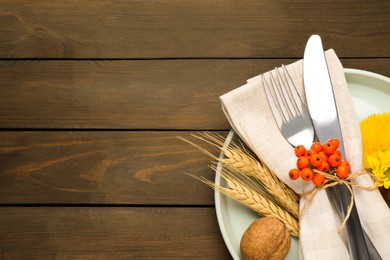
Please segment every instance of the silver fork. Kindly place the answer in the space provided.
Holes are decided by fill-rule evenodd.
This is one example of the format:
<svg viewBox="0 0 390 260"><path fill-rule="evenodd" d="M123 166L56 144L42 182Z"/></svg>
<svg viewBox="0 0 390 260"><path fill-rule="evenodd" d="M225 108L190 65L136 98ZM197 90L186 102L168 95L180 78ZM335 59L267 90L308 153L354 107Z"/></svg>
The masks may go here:
<svg viewBox="0 0 390 260"><path fill-rule="evenodd" d="M314 140L314 128L309 114L297 91L293 82L287 70L284 65L282 65L284 80L278 68L276 68L272 71L268 73L272 87L268 83L263 73L262 76L262 80L266 95L275 120L282 134L289 143L294 147L300 144L304 145L308 149Z"/></svg>
<svg viewBox="0 0 390 260"><path fill-rule="evenodd" d="M300 144L304 145L308 150L315 138L314 128L307 108L301 99L289 74L284 65L282 65L284 80L278 68L276 68L268 74L271 84L268 84L266 77L262 73L262 80L267 99L275 120L283 136L292 146L296 146ZM371 259L381 259L377 251L366 233L364 229L362 229L369 253ZM340 196L339 189L344 187L335 186L331 188L332 192L328 190L328 194L336 203ZM350 216L358 219L355 205ZM354 227L349 224L352 222L347 222L347 234L351 233L348 230ZM342 216L345 214L338 208L340 215ZM273 74L275 74L278 80L276 80ZM356 238L350 237L350 239L358 239Z"/></svg>

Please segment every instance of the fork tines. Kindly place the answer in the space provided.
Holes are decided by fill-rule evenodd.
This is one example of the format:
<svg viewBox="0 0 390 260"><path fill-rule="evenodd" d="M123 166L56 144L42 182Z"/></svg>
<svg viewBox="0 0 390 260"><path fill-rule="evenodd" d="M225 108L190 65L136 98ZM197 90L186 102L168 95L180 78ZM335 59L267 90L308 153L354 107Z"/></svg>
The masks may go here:
<svg viewBox="0 0 390 260"><path fill-rule="evenodd" d="M285 123L291 120L297 116L301 115L300 103L301 101L292 79L284 65L282 67L284 77L283 78L278 68L276 66L274 70L267 73L271 84L266 80L266 76L262 75L263 84L267 98L273 113L275 117L279 114L280 119L276 121L281 121Z"/></svg>

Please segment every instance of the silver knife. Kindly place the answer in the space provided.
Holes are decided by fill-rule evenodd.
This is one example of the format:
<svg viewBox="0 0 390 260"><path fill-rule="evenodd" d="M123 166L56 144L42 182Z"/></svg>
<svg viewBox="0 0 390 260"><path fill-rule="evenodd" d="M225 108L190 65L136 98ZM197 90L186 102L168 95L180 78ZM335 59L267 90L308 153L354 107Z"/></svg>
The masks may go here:
<svg viewBox="0 0 390 260"><path fill-rule="evenodd" d="M332 138L337 138L341 141L339 149L345 159L345 152L342 140L342 134L336 107L332 85L320 36L316 35L312 35L309 39L306 46L304 55L303 66L304 87L309 110L318 140L323 143ZM358 214L355 205L345 226L347 231L349 243L348 244L350 254L352 259L381 259L375 248L362 228ZM328 190L328 195L334 202L342 218L344 218L351 199L351 195L346 187L342 185L337 185ZM366 246L369 245L370 249Z"/></svg>

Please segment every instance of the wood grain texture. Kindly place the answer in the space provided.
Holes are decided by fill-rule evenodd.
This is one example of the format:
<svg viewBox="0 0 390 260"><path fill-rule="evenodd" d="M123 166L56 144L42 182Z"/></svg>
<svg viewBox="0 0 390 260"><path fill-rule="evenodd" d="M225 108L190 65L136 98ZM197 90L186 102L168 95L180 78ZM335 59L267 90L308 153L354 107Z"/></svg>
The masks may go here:
<svg viewBox="0 0 390 260"><path fill-rule="evenodd" d="M295 59L231 59L205 60L143 60L109 61L0 61L0 128L18 128L115 129L152 129L229 130L230 126L222 112L219 100L219 96L245 83L246 79L267 71L277 65L292 63ZM363 69L390 76L390 61L386 59L341 59L347 67Z"/></svg>
<svg viewBox="0 0 390 260"><path fill-rule="evenodd" d="M214 209L214 190L183 173L187 172L213 180L214 174L207 166L211 158L175 137L179 135L192 140L190 134L205 130L217 131L225 136L230 127L221 110L219 96L245 83L247 79L281 64L288 64L302 57L305 43L311 34L321 34L325 49L334 48L345 67L367 70L390 77L390 0L308 0L286 1L255 0L239 1L234 0L198 1L166 0L69 0L49 1L5 0L0 3L0 259L229 259L230 255L222 239ZM206 149L217 155L216 151L205 145Z"/></svg>
<svg viewBox="0 0 390 260"><path fill-rule="evenodd" d="M222 1L191 1L171 0L149 1L91 1L50 1L46 0L34 1L9 1L1 1L0 16L0 58L139 58L228 57L255 58L274 57L301 57L306 40L311 34L318 33L322 35L326 48L338 49L340 57L389 57L390 27L390 2L381 0L371 1L366 0L354 1L324 0L281 1L257 0L238 2L234 0Z"/></svg>
<svg viewBox="0 0 390 260"><path fill-rule="evenodd" d="M2 207L0 211L0 258L7 259L129 259L228 259L229 255L219 232L214 209L210 208L117 208L113 207L101 208L54 207L50 208L14 208Z"/></svg>
<svg viewBox="0 0 390 260"><path fill-rule="evenodd" d="M187 172L214 180L214 173L208 166L211 158L183 141L175 137L180 135L185 138L196 142L216 155L220 154L202 141L197 141L190 136L191 132L90 132L86 131L66 132L31 132L8 131L0 133L0 194L0 204L77 204L152 205L214 205L213 190L202 183L185 174Z"/></svg>

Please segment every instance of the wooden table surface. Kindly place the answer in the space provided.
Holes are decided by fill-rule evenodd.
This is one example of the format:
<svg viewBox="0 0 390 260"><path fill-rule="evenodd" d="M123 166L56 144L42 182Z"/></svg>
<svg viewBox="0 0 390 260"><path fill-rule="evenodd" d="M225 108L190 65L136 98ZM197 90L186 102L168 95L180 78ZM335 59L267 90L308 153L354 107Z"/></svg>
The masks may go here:
<svg viewBox="0 0 390 260"><path fill-rule="evenodd" d="M302 58L306 41L311 34L321 34L325 49L334 48L345 67L367 70L390 77L390 2L386 0L269 1L200 0L196 1L171 0L119 1L90 0L80 1L16 1L6 0L0 2L0 259L149 259L153 258L178 259L229 259L230 255L221 236L214 207L213 190L183 173L188 172L213 179L213 172L207 167L210 158L175 137L189 138L192 133L208 130L226 135L230 127L221 110L219 96L241 85L249 78L283 63L287 64Z"/></svg>

